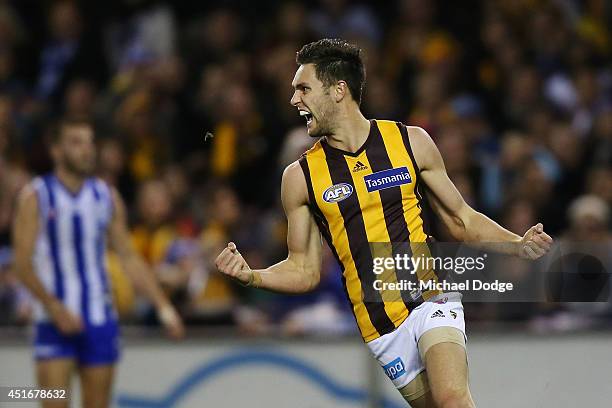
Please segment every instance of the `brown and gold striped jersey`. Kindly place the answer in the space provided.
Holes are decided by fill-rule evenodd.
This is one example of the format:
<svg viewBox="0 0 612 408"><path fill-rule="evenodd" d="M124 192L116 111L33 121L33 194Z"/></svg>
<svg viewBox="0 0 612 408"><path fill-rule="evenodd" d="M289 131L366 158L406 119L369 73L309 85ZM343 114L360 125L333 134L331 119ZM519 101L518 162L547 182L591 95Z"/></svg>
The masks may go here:
<svg viewBox="0 0 612 408"><path fill-rule="evenodd" d="M404 280L410 272L393 268L387 269L380 275L373 273L373 259L379 257L391 257L399 251L408 252L413 256L430 256L428 245L429 238L423 215L424 199L419 190L420 176L411 147L406 126L396 122L371 119L370 132L364 145L354 153L345 152L329 145L323 137L299 159L307 183L310 209L322 234L327 241L342 269L344 287L363 338L367 342L393 331L406 319L411 310L424 300L440 292L412 293L405 291L374 290L374 282L377 278L387 282ZM436 279L435 271L422 269L415 272L419 280Z"/></svg>

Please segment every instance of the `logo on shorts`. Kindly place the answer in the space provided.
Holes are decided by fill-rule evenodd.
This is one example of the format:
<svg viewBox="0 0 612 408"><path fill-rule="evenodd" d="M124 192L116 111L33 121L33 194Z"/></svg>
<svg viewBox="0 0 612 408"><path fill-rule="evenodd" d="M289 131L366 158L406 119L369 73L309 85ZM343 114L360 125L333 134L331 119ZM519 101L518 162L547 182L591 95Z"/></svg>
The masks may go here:
<svg viewBox="0 0 612 408"><path fill-rule="evenodd" d="M330 203L334 203L339 202L349 197L353 192L353 188L350 184L346 183L340 183L332 186L328 188L324 191L323 196L324 201Z"/></svg>
<svg viewBox="0 0 612 408"><path fill-rule="evenodd" d="M392 380L394 380L400 377L406 373L404 364L400 357L383 366L383 368L387 376Z"/></svg>
<svg viewBox="0 0 612 408"><path fill-rule="evenodd" d="M430 318L443 317L445 317L444 313L440 310L439 309L431 315Z"/></svg>
<svg viewBox="0 0 612 408"><path fill-rule="evenodd" d="M456 319L457 315L457 313L451 310L450 313L453 319Z"/></svg>
<svg viewBox="0 0 612 408"><path fill-rule="evenodd" d="M368 192L372 192L393 187L396 187L405 184L411 183L412 179L409 170L405 167L394 168L381 171L365 176L364 179Z"/></svg>

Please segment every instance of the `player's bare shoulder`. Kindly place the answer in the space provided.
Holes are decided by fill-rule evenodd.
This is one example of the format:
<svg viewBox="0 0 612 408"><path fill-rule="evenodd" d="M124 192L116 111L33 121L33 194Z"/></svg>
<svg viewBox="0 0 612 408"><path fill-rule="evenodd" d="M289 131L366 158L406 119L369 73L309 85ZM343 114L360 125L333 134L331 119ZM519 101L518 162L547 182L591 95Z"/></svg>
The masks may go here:
<svg viewBox="0 0 612 408"><path fill-rule="evenodd" d="M299 161L295 161L286 167L283 173L281 189L281 197L285 211L307 204L308 202L308 194L306 180Z"/></svg>
<svg viewBox="0 0 612 408"><path fill-rule="evenodd" d="M421 171L430 168L436 164L440 156L438 149L430 135L423 128L416 126L406 126L410 144L418 166Z"/></svg>
<svg viewBox="0 0 612 408"><path fill-rule="evenodd" d="M21 189L17 198L16 208L12 223L13 243L16 253L25 256L31 256L36 240L35 238L40 226L40 218L39 201L36 186L37 180L29 183Z"/></svg>
<svg viewBox="0 0 612 408"><path fill-rule="evenodd" d="M26 214L26 218L34 216L38 213L38 195L36 185L39 181L38 180L34 180L23 187L20 191L17 198L17 206L18 214Z"/></svg>
<svg viewBox="0 0 612 408"><path fill-rule="evenodd" d="M121 211L125 210L123 200L119 192L115 186L109 185L108 188L111 197L111 201L113 206L113 210L116 211L120 210Z"/></svg>

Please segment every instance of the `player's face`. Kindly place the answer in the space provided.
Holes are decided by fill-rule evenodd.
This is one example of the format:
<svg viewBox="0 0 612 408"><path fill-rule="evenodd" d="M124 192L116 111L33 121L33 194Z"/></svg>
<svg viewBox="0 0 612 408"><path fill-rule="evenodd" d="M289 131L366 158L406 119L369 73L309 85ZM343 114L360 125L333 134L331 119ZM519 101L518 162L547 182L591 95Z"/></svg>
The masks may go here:
<svg viewBox="0 0 612 408"><path fill-rule="evenodd" d="M290 101L291 105L297 107L301 116L306 119L308 134L313 137L318 137L333 134L334 113L336 108L331 96L330 91L316 76L315 68L314 64L305 64L300 66L296 72L292 85L294 89L293 95Z"/></svg>
<svg viewBox="0 0 612 408"><path fill-rule="evenodd" d="M81 126L67 126L63 128L61 138L55 146L53 153L56 164L62 166L69 171L83 177L87 177L94 172L96 155L93 130L89 126L83 125Z"/></svg>

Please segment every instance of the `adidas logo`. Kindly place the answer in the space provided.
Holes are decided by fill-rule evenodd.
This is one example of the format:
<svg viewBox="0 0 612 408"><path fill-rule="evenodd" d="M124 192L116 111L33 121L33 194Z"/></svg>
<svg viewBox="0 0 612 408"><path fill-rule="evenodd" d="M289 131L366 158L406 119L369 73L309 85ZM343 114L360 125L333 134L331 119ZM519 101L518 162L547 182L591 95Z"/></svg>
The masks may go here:
<svg viewBox="0 0 612 408"><path fill-rule="evenodd" d="M356 172L369 169L368 168L368 166L364 165L361 161L357 161L357 162L354 167L352 171L352 172Z"/></svg>
<svg viewBox="0 0 612 408"><path fill-rule="evenodd" d="M438 309L437 311L432 314L430 318L441 317L445 317L444 313L440 310Z"/></svg>

